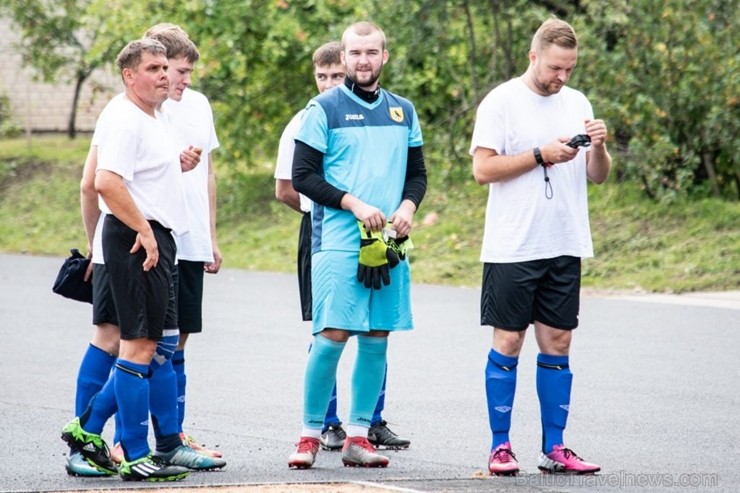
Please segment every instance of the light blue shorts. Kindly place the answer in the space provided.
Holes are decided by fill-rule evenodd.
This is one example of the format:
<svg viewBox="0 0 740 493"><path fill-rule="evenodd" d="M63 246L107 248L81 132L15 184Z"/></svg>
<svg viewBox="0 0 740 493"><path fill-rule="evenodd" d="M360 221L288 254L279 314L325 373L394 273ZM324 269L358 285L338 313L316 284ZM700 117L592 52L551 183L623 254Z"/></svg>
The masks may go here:
<svg viewBox="0 0 740 493"><path fill-rule="evenodd" d="M371 330L400 331L413 329L410 293L410 272L408 259L399 263L396 267L390 269L390 286L383 285L379 291L367 288L357 280L357 271L359 252L331 251L324 251L313 254L312 259L313 325L313 335L327 328L347 330L355 334L367 332Z"/></svg>

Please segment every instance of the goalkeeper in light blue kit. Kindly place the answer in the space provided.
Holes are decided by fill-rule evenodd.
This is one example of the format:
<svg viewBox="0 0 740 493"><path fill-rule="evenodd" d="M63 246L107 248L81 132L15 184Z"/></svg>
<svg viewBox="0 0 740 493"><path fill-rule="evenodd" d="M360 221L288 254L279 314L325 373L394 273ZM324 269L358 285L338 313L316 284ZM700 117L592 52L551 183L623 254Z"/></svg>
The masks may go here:
<svg viewBox="0 0 740 493"><path fill-rule="evenodd" d="M342 38L342 57L347 73L345 83L319 95L308 104L301 128L296 137L292 178L294 189L312 199L312 275L314 344L305 369L303 427L297 449L289 458L289 467L311 468L319 449L319 440L340 357L348 338L357 334L358 350L352 377L352 400L342 460L346 466L387 467L388 458L379 454L367 438L377 398L383 382L389 332L413 329L410 301L410 271L406 253L412 244L408 237L416 211L426 191L426 171L422 150L422 137L417 115L410 101L379 88L379 75L388 58L384 33L372 23L360 22L348 27Z"/></svg>

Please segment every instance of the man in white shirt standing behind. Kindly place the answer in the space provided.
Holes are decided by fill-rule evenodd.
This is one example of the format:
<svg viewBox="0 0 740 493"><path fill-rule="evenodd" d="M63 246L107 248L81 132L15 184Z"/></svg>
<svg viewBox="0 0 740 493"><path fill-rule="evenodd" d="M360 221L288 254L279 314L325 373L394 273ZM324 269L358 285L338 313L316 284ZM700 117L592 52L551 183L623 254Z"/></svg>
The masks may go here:
<svg viewBox="0 0 740 493"><path fill-rule="evenodd" d="M183 148L190 146L197 152L202 152L205 157L200 165L182 176L185 192L189 224L189 232L176 237L178 266L177 270L179 343L172 360L177 377L179 421L182 428L184 418L186 397L186 380L184 350L189 334L202 332L202 302L204 273L217 274L222 262L222 256L217 244L216 225L216 179L212 151L219 147L211 106L205 95L188 87L191 77L183 77L179 86L170 91L169 97L162 105L162 110L168 119L179 145ZM184 41L189 42L188 34L175 24L162 23L153 26L145 33L145 37L158 40L170 51ZM170 59L170 71L176 71L184 75L192 74L194 62L183 57ZM221 458L221 452L207 449L191 437L183 433L182 437L187 445L203 454Z"/></svg>

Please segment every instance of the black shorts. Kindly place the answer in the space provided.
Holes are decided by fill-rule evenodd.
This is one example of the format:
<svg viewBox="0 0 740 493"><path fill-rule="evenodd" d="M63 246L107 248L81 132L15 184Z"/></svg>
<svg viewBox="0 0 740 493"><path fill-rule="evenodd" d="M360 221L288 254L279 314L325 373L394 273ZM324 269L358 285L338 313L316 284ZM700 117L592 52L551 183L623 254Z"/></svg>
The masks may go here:
<svg viewBox="0 0 740 493"><path fill-rule="evenodd" d="M555 258L516 263L484 263L481 299L481 325L486 325L505 330L516 331L525 330L534 320L552 327L565 330L575 329L578 325L578 320L580 297L581 259L577 257L563 256Z"/></svg>
<svg viewBox="0 0 740 493"><path fill-rule="evenodd" d="M118 316L122 340L144 338L160 341L165 329L177 329L177 317L175 291L172 277L176 250L175 242L170 230L155 221L150 221L158 246L159 256L157 266L145 272L142 266L146 258L146 252L143 247L133 254L129 252L135 242L137 233L109 213L105 218L103 230L103 250L110 281L110 285Z"/></svg>
<svg viewBox="0 0 740 493"><path fill-rule="evenodd" d="M110 286L109 278L106 266L102 264L93 264L93 273L92 277L93 287L93 319L92 323L95 325L104 324L109 324L118 325L118 317Z"/></svg>
<svg viewBox="0 0 740 493"><path fill-rule="evenodd" d="M204 262L178 260L177 269L176 284L179 329L181 333L197 333L202 332L202 306L204 275Z"/></svg>
<svg viewBox="0 0 740 493"><path fill-rule="evenodd" d="M299 289L302 317L304 321L308 321L312 320L311 259L311 240L312 234L311 213L304 213L300 226L297 260L297 264Z"/></svg>

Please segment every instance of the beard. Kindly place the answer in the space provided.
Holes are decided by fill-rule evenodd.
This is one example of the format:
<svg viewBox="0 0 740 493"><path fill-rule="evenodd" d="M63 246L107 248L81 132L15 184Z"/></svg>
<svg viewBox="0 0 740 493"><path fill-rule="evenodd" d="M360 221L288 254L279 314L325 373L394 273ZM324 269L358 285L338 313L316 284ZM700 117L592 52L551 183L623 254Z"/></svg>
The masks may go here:
<svg viewBox="0 0 740 493"><path fill-rule="evenodd" d="M364 73L362 75L368 77L363 80L359 80L357 70L348 73L349 78L359 87L363 89L370 87L375 85L379 79L382 70L382 66L376 71L371 69L369 77Z"/></svg>
<svg viewBox="0 0 740 493"><path fill-rule="evenodd" d="M557 80L547 81L537 78L536 75L533 78L534 84L541 93L545 95L553 95L559 93L562 88L565 84Z"/></svg>

